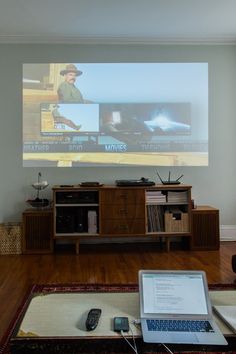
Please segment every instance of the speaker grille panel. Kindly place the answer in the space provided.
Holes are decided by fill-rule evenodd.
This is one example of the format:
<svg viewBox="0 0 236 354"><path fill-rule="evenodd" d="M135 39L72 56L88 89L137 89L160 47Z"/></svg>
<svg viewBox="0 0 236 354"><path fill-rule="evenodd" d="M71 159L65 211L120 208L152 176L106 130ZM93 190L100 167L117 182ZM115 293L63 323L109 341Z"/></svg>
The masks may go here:
<svg viewBox="0 0 236 354"><path fill-rule="evenodd" d="M53 240L52 239L53 219L51 209L46 211L27 211L23 213L23 253L48 253L52 252L52 244Z"/></svg>

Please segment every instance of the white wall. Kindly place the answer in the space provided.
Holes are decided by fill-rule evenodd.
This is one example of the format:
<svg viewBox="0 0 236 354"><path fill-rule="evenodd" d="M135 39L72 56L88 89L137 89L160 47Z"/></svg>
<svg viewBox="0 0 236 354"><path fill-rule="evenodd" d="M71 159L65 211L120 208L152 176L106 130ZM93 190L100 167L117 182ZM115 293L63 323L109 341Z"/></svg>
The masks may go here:
<svg viewBox="0 0 236 354"><path fill-rule="evenodd" d="M236 190L235 186L236 166L236 141L235 137L236 125L236 46L224 45L181 46L167 45L158 46L152 45L30 45L2 44L0 48L0 75L1 79L0 112L0 167L0 222L15 221L20 220L22 211L27 207L25 200L34 196L31 183L36 181L38 172L41 171L44 179L48 180L50 187L55 184L75 184L88 180L97 180L104 183L111 184L118 178L138 178L142 176L158 181L156 174L157 169L163 176L167 176L169 168L156 166L145 168L137 167L93 168L22 168L22 114L21 95L22 63L65 62L140 62L144 61L163 62L196 62L200 61L209 62L209 167L182 167L170 168L174 177L184 173L183 183L189 184L193 186L192 194L197 204L209 204L220 209L220 224L225 225L236 225ZM51 191L48 187L47 197L51 197Z"/></svg>

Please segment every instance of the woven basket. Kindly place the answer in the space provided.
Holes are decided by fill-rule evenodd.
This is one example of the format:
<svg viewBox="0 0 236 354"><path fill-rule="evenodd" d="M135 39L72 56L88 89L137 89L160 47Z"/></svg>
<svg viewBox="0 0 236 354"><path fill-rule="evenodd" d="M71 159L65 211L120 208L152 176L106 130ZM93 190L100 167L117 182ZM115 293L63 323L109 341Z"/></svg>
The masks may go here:
<svg viewBox="0 0 236 354"><path fill-rule="evenodd" d="M179 220L175 219L175 218L172 213L170 213L166 212L164 217L165 219L165 232L187 232L189 231L188 220L188 214L186 213L180 213L180 218Z"/></svg>
<svg viewBox="0 0 236 354"><path fill-rule="evenodd" d="M21 223L3 223L1 224L0 225L0 255L19 254L23 253L22 252L21 246L22 240L22 228Z"/></svg>

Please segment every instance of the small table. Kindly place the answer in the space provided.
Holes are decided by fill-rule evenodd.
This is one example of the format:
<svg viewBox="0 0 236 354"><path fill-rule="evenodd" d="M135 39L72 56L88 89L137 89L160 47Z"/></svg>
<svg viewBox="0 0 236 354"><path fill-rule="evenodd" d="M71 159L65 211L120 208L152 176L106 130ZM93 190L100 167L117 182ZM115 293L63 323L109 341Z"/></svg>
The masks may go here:
<svg viewBox="0 0 236 354"><path fill-rule="evenodd" d="M106 286L96 287L91 291L90 287L71 292L65 288L58 289L48 288L46 292L32 293L24 307L14 327L13 335L11 336L10 345L13 353L46 353L97 353L101 351L121 353L132 353L132 350L121 336L117 333L113 331L113 318L116 316L128 316L130 323L130 327L136 340L139 353L157 352L165 351L163 347L157 344L143 343L140 328L131 323L133 320L139 318L139 302L138 285ZM220 289L210 291L212 305L236 305L236 299L235 290L231 290ZM85 328L85 322L88 310L95 307L102 308L102 314L97 328L93 331L87 332ZM218 347L217 350L227 351L232 349L236 344L236 337L232 331L216 316L215 319L226 338L229 344L228 347ZM206 350L206 346L178 345L168 345L173 350ZM211 348L207 346L207 350L216 351L216 346ZM129 339L132 343L132 336L129 332Z"/></svg>

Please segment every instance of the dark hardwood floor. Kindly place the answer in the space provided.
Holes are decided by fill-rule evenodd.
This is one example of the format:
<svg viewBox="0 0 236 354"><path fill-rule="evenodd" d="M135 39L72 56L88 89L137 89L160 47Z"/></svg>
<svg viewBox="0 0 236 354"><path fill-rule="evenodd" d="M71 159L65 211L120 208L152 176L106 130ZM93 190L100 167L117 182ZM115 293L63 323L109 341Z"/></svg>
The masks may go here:
<svg viewBox="0 0 236 354"><path fill-rule="evenodd" d="M36 283L40 284L55 283L104 283L108 284L123 283L137 283L137 275L139 269L174 269L205 270L209 284L218 283L233 283L236 277L231 268L231 256L236 253L236 242L222 242L219 251L190 251L175 249L167 253L159 248L156 244L136 244L80 245L80 254L76 255L73 250L67 249L57 250L54 254L44 255L12 255L0 256L0 311L1 315L0 328L0 338L3 335L22 300L30 285Z"/></svg>

